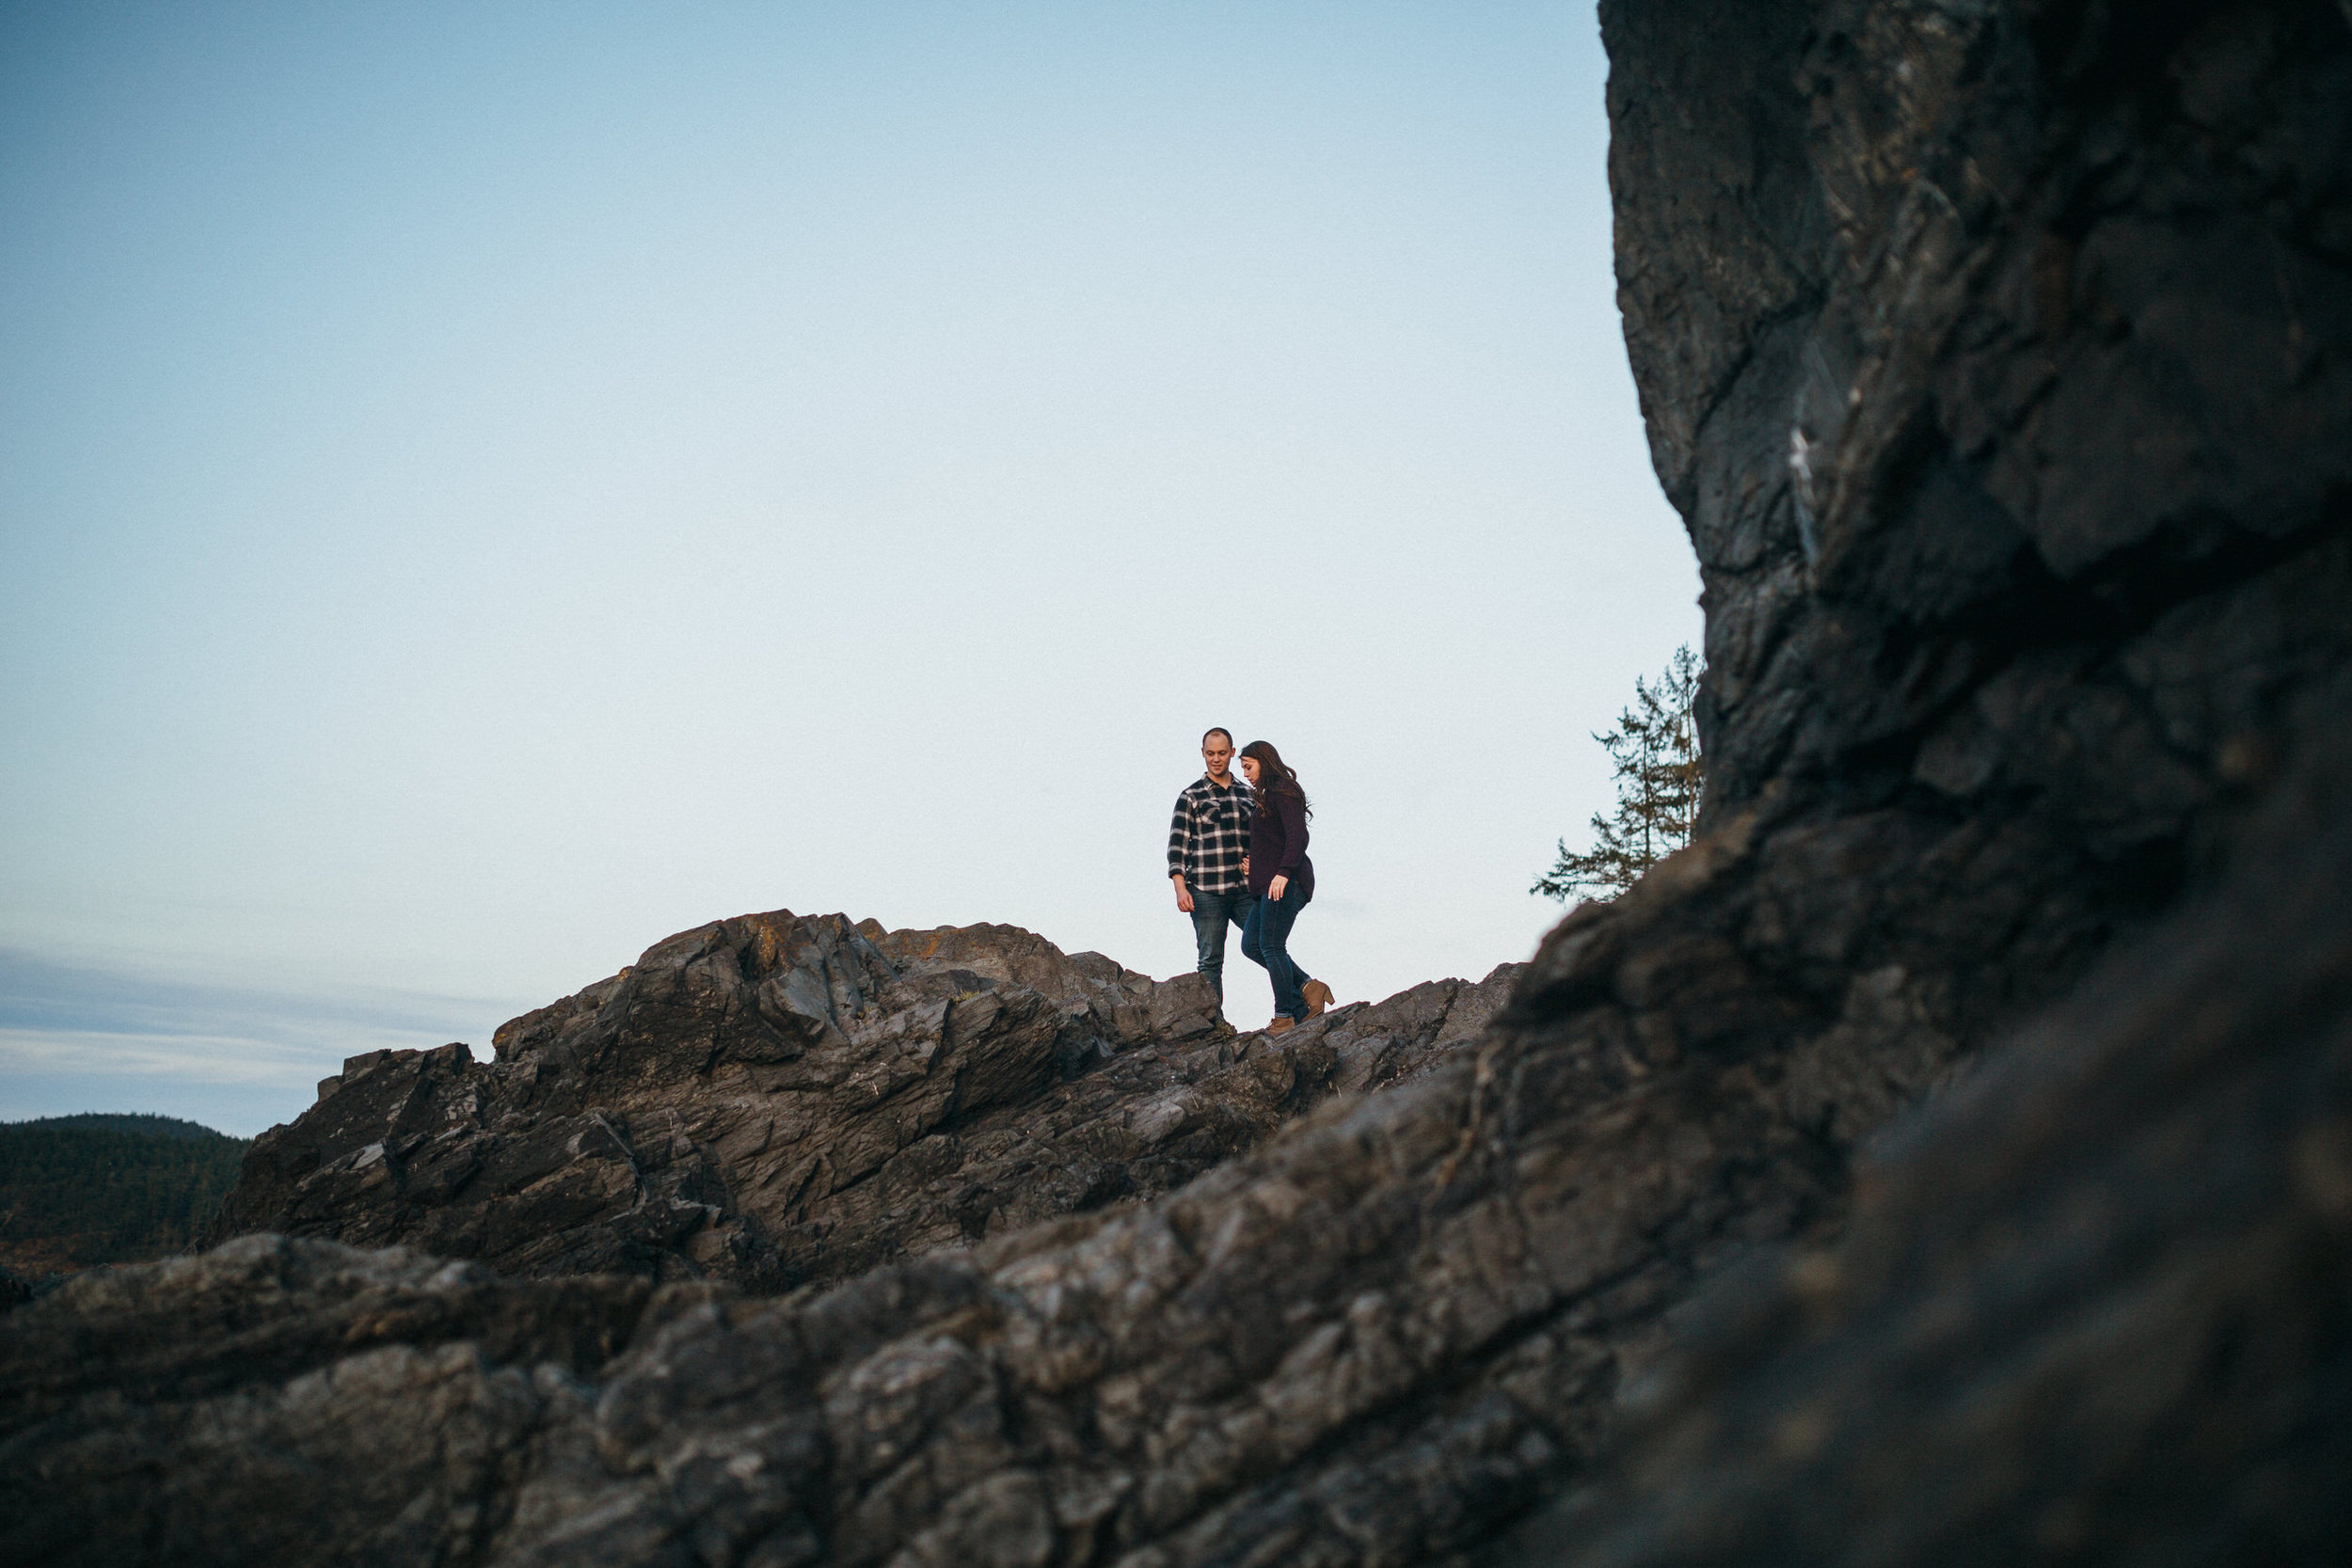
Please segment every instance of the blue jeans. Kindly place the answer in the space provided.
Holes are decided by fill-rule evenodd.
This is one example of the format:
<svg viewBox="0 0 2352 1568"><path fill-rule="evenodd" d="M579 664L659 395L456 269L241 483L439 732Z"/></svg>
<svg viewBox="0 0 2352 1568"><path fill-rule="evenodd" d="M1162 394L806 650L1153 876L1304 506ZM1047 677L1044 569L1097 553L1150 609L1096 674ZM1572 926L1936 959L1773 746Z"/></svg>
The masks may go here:
<svg viewBox="0 0 2352 1568"><path fill-rule="evenodd" d="M1309 1015L1301 989L1311 977L1287 954L1287 940L1295 919L1308 901L1292 886L1281 899L1257 898L1244 925L1242 950L1244 957L1263 966L1268 971L1278 1012L1302 1023Z"/></svg>
<svg viewBox="0 0 2352 1568"><path fill-rule="evenodd" d="M1191 889L1194 908L1190 918L1195 926L1199 971L1207 975L1222 1003L1222 967L1229 923L1245 927L1258 898L1244 885L1226 892L1213 894Z"/></svg>

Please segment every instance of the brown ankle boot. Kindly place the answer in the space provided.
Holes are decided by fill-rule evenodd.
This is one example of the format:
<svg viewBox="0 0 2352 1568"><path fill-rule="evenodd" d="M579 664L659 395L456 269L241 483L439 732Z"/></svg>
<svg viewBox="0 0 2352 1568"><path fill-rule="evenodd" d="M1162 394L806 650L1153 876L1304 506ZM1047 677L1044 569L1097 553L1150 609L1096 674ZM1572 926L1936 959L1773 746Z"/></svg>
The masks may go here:
<svg viewBox="0 0 2352 1568"><path fill-rule="evenodd" d="M1307 1005L1310 1018L1321 1015L1333 1000L1333 993L1328 986L1319 979L1309 979L1302 988L1302 997Z"/></svg>
<svg viewBox="0 0 2352 1568"><path fill-rule="evenodd" d="M1287 1031L1295 1027L1295 1021L1286 1016L1278 1016L1264 1027L1263 1032L1268 1035L1277 1035Z"/></svg>

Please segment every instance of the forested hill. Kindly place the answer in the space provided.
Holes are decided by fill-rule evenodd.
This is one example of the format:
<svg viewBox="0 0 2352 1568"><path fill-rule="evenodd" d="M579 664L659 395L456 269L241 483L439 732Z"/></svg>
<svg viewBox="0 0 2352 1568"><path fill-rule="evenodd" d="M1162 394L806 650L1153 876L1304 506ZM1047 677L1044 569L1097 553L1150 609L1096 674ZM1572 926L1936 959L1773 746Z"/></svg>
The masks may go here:
<svg viewBox="0 0 2352 1568"><path fill-rule="evenodd" d="M154 1115L87 1114L0 1125L0 1264L24 1275L157 1258L188 1248L235 1178L246 1142L183 1120Z"/></svg>
<svg viewBox="0 0 2352 1568"><path fill-rule="evenodd" d="M61 1117L41 1118L20 1123L0 1123L0 1130L71 1129L138 1133L146 1136L192 1140L221 1140L229 1135L194 1122L155 1114L84 1113Z"/></svg>

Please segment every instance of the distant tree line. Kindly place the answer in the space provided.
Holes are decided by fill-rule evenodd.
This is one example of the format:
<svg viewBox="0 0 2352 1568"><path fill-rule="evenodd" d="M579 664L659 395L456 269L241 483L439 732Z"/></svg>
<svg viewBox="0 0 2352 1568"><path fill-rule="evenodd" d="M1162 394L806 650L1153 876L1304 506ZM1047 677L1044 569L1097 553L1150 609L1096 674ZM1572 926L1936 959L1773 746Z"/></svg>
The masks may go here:
<svg viewBox="0 0 2352 1568"><path fill-rule="evenodd" d="M165 1257L195 1245L236 1177L247 1142L185 1121L156 1116L89 1115L0 1124L0 1265L28 1275Z"/></svg>

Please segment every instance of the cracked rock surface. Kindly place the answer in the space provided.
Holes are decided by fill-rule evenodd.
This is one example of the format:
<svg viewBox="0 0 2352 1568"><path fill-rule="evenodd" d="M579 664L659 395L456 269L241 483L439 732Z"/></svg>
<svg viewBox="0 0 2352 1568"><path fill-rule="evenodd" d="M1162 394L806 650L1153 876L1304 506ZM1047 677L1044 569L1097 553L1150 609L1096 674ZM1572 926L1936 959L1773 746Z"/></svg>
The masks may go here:
<svg viewBox="0 0 2352 1568"><path fill-rule="evenodd" d="M498 1064L399 1063L426 1106L489 1074L648 1087L522 1111L606 1120L630 1151L634 1184L547 1233L618 1247L619 1212L701 1204L694 1226L611 1261L508 1259L503 1269L618 1268L628 1279L478 1279L420 1254L248 1237L207 1257L96 1275L0 1319L0 1552L64 1560L763 1564L1310 1564L2342 1560L2345 1411L2344 913L2352 626L2352 24L2334 4L1610 0L1605 6L1621 303L1658 471L1689 527L1708 587L1702 836L1618 901L1572 912L1521 973L1349 1012L1279 1041L1293 1082L1253 1132L1126 1200L1048 1199L1010 1149L1128 1065L1141 1076L1053 1138L1120 1126L1131 1169L1193 1134L1182 1091L1259 1058L1214 1036L1122 1032L1116 974L1044 979L1035 949L983 935L923 941L759 917L675 938L671 955L504 1031ZM680 1098L821 1061L834 1078L739 1100L816 1094L861 1154L917 1128L860 1181L786 1181L796 1166L742 1113L714 1134ZM408 1179L430 1164L385 1137L395 1095L308 1164L289 1141L275 1196L378 1143ZM317 1212L390 1217L335 1234L417 1244L466 1198L363 1198ZM943 1064L968 1060L1001 1146L931 1117ZM548 1338L526 1325L563 1310L611 1325ZM803 939L842 956L810 971L785 958ZM400 1307L349 1308L379 1276ZM1008 1196L957 1210L959 1180Z"/></svg>

